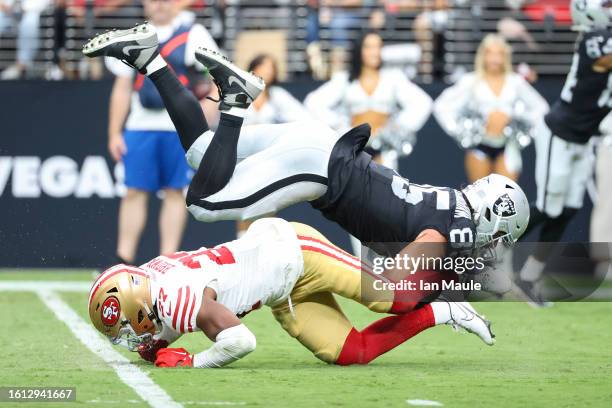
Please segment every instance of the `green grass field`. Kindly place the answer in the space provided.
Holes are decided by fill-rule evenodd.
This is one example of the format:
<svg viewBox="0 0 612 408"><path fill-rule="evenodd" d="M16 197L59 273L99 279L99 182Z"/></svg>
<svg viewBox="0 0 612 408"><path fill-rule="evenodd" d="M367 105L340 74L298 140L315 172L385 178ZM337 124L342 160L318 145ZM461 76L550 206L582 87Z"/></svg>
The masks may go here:
<svg viewBox="0 0 612 408"><path fill-rule="evenodd" d="M191 406L328 407L408 407L406 400L432 400L449 407L610 407L612 403L612 303L585 303L559 304L547 310L535 310L522 303L481 303L474 306L493 321L498 344L487 348L476 336L455 332L449 327L438 327L425 332L366 366L344 367L329 366L319 361L281 329L267 309L252 313L243 321L257 336L259 346L253 354L227 368L215 370L178 369L157 369L139 360L137 354L124 353L176 401ZM87 349L33 292L0 292L0 309L2 356L0 367L0 386L74 386L77 390L77 403L54 403L49 406L148 406L133 390L121 382L111 367ZM0 280L91 280L91 273L35 273L1 272ZM341 303L358 329L380 317L355 304L346 301ZM60 293L63 300L87 320L87 293ZM209 343L202 334L190 334L177 344L197 353ZM26 403L0 403L0 407L25 407Z"/></svg>

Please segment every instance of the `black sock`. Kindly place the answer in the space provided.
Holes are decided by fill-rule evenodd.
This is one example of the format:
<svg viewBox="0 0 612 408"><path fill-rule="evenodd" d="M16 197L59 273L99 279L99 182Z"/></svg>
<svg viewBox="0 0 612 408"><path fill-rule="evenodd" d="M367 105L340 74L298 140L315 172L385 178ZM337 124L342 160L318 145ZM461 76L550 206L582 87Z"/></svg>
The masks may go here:
<svg viewBox="0 0 612 408"><path fill-rule="evenodd" d="M161 96L167 111L177 131L184 150L187 151L199 136L209 129L200 104L193 94L182 85L174 73L166 66L152 73L149 77L155 85Z"/></svg>
<svg viewBox="0 0 612 408"><path fill-rule="evenodd" d="M219 125L203 157L198 169L191 182L187 195L187 205L196 203L199 199L207 197L221 190L228 183L232 176L236 165L237 157L237 146L243 119L239 117L231 115L225 113L221 113Z"/></svg>

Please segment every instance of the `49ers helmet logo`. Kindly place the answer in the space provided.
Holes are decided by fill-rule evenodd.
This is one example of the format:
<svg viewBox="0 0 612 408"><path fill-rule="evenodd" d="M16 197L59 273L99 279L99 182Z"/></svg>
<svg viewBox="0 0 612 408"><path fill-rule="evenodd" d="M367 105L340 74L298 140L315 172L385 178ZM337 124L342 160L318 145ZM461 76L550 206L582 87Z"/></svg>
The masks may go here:
<svg viewBox="0 0 612 408"><path fill-rule="evenodd" d="M493 212L498 215L503 217L507 217L512 216L516 214L515 204L514 203L508 194L503 194L505 195L500 196L494 204L493 208Z"/></svg>
<svg viewBox="0 0 612 408"><path fill-rule="evenodd" d="M119 319L120 312L121 310L119 302L117 298L112 296L105 300L102 306L101 311L101 319L103 323L107 326L114 326Z"/></svg>

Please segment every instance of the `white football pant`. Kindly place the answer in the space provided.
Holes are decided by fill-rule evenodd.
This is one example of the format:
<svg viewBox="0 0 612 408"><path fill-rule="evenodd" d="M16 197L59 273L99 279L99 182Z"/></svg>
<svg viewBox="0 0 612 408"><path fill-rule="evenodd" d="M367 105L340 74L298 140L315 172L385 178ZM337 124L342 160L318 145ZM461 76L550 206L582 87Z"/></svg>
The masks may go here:
<svg viewBox="0 0 612 408"><path fill-rule="evenodd" d="M294 123L245 126L241 129L237 150L237 164L231 180L222 190L201 200L197 205L192 204L187 208L195 218L201 221L210 222L221 220L242 220L259 217L275 212L299 202L316 200L327 191L328 162L333 148L340 136L329 127L317 121L303 121ZM197 169L213 136L213 132L209 130L197 139L185 155L191 168Z"/></svg>

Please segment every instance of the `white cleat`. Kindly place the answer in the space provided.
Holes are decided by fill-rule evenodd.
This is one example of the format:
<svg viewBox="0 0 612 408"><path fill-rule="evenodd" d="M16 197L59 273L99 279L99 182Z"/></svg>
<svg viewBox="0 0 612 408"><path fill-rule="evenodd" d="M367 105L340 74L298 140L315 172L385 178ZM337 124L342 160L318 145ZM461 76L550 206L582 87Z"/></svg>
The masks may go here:
<svg viewBox="0 0 612 408"><path fill-rule="evenodd" d="M451 318L446 324L453 326L453 328L458 329L462 328L468 332L476 335L486 344L492 346L495 342L495 336L491 330L491 322L485 319L484 316L479 315L469 302L461 302L443 301L448 305Z"/></svg>

